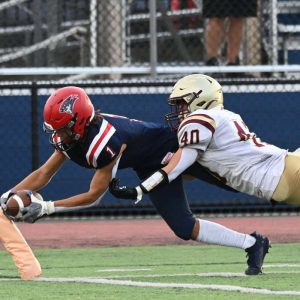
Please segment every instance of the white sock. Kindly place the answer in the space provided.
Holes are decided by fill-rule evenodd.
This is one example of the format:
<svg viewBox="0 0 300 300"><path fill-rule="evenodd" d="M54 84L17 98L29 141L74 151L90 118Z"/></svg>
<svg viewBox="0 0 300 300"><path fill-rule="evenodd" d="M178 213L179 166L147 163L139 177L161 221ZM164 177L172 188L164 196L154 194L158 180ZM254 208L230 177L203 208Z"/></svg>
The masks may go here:
<svg viewBox="0 0 300 300"><path fill-rule="evenodd" d="M198 219L200 223L200 231L196 239L199 242L204 242L210 244L215 244L234 247L245 249L251 247L256 241L256 239L248 234L245 234L237 232L217 223L212 222L204 220Z"/></svg>

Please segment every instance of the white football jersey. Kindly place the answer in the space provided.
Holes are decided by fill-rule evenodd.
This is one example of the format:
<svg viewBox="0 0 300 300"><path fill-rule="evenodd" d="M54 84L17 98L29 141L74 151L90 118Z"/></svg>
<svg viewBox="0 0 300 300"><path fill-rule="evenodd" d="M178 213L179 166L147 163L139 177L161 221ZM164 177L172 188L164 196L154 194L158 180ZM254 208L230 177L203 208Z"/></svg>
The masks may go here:
<svg viewBox="0 0 300 300"><path fill-rule="evenodd" d="M263 142L252 132L251 133L239 115L224 109L221 105L212 109L208 110L199 109L188 116L180 125L178 129L178 139L180 147L188 147L199 150L198 161L201 165L207 168L217 177L231 187L238 191L270 200L284 170L285 162L287 151Z"/></svg>

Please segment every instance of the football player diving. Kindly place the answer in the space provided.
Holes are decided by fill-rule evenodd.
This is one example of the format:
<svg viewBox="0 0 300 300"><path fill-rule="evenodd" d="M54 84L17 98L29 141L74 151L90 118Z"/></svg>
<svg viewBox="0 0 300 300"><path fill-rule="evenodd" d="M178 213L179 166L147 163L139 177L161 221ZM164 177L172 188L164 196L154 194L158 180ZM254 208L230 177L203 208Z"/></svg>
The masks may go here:
<svg viewBox="0 0 300 300"><path fill-rule="evenodd" d="M159 124L134 120L118 116L105 114L95 110L93 105L85 91L77 87L68 86L57 90L49 97L44 107L44 129L49 135L49 141L54 147L54 152L44 164L13 187L10 191L15 191L23 189L38 191L49 183L51 179L66 161L71 160L82 167L96 170L87 192L64 199L57 199L53 201L44 201L33 197L31 204L23 209L22 221L32 223L43 216L59 212L90 207L97 205L107 190L111 179L115 177L117 169L132 168L142 180L153 174L156 170L164 167L178 148L177 134L169 128ZM147 181L146 189L162 181L171 181L150 194L150 199L159 214L178 237L182 239L236 247L248 250L247 274L255 275L261 272L261 266L263 259L269 248L269 239L256 234L248 234L240 233L215 223L207 221L200 221L192 213L185 195L182 176L176 173L176 177L167 179L168 170L157 172ZM219 181L214 179L197 161L192 167L186 170L187 174L222 186ZM5 212L5 197L2 197L2 207ZM171 161L177 160L181 152L178 152Z"/></svg>

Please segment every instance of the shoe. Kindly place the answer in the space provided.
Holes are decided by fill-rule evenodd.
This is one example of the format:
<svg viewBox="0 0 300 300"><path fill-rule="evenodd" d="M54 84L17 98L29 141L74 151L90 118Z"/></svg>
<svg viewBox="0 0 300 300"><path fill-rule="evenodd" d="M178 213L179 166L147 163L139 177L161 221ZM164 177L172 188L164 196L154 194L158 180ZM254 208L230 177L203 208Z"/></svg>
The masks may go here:
<svg viewBox="0 0 300 300"><path fill-rule="evenodd" d="M225 73L225 78L234 78L232 79L239 78L253 78L255 77L251 74L250 74L243 72L237 72L239 73L232 72L228 72L230 73ZM228 66L240 66L240 60L238 56L235 60L235 62L229 62L225 65Z"/></svg>
<svg viewBox="0 0 300 300"><path fill-rule="evenodd" d="M206 61L205 64L207 66L219 66L220 64L217 58L216 57L212 57ZM214 78L224 78L224 74L222 73L208 73L206 74Z"/></svg>
<svg viewBox="0 0 300 300"><path fill-rule="evenodd" d="M254 237L256 240L255 244L249 248L245 249L247 253L248 260L247 261L248 267L245 272L246 275L257 275L262 273L262 269L264 258L268 251L271 246L269 239L266 237L256 233L256 232L249 234Z"/></svg>
<svg viewBox="0 0 300 300"><path fill-rule="evenodd" d="M205 65L210 66L219 66L219 62L217 58L216 57L212 57L206 61Z"/></svg>
<svg viewBox="0 0 300 300"><path fill-rule="evenodd" d="M237 73L232 72L228 73L225 73L225 77L228 78L236 78L245 77L245 73ZM228 66L239 66L240 64L240 62L239 57L237 57L234 62L229 62L225 65Z"/></svg>

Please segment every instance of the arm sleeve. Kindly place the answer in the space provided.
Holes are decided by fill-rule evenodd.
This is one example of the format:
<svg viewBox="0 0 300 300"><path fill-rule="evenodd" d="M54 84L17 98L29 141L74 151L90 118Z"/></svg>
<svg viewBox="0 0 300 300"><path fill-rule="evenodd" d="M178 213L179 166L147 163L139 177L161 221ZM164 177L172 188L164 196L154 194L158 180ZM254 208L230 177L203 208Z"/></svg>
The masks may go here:
<svg viewBox="0 0 300 300"><path fill-rule="evenodd" d="M167 174L168 176L169 182L173 181L175 179L181 174L195 162L198 156L198 150L186 147L184 148L182 148L182 153L180 159L175 167Z"/></svg>
<svg viewBox="0 0 300 300"><path fill-rule="evenodd" d="M171 171L168 173L163 169L158 170L149 177L142 182L136 188L139 194L139 188L143 193L148 193L162 185L166 184L178 177L182 172L194 163L198 155L198 151L194 149L188 148L183 148L179 159Z"/></svg>

